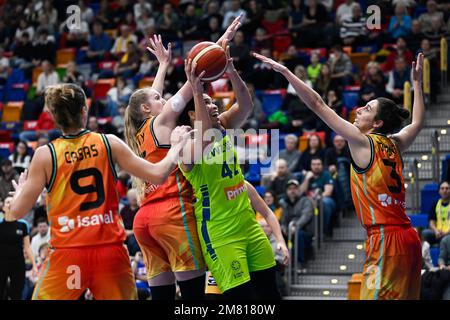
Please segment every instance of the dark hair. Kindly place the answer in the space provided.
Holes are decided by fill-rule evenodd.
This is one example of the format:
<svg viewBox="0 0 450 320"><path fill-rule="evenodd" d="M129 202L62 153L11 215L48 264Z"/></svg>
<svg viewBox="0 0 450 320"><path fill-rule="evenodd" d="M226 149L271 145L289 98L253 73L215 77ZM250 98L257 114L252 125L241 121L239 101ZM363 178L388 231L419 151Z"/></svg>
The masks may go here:
<svg viewBox="0 0 450 320"><path fill-rule="evenodd" d="M444 180L439 183L439 188L445 183L449 184L450 186L450 182L446 180Z"/></svg>
<svg viewBox="0 0 450 320"><path fill-rule="evenodd" d="M378 98L378 110L375 120L383 120L383 126L377 130L377 133L388 134L396 132L402 127L403 121L409 118L410 112L402 107L398 105L393 101L387 98Z"/></svg>
<svg viewBox="0 0 450 320"><path fill-rule="evenodd" d="M39 217L36 221L36 225L39 225L40 223L44 223L48 225L48 222L46 218L44 217Z"/></svg>
<svg viewBox="0 0 450 320"><path fill-rule="evenodd" d="M191 99L186 105L186 106L183 111L178 118L177 122L177 126L181 126L185 125L187 126L191 126L191 123L190 118L188 112L191 111L195 111L195 108L194 99Z"/></svg>
<svg viewBox="0 0 450 320"><path fill-rule="evenodd" d="M78 85L72 84L62 84L48 87L45 92L45 104L55 120L55 123L64 130L84 127L82 121L81 112L83 107L86 106L86 98L83 90Z"/></svg>
<svg viewBox="0 0 450 320"><path fill-rule="evenodd" d="M317 155L313 156L312 156L310 160L310 164L311 164L313 160L320 160L322 163L323 165L323 159L319 156L315 156Z"/></svg>
<svg viewBox="0 0 450 320"><path fill-rule="evenodd" d="M309 152L310 152L311 148L310 147L310 140L312 136L316 137L319 141L319 145L317 149L319 151L323 149L322 144L322 142L320 138L317 134L311 134L308 138L308 143L306 151Z"/></svg>
<svg viewBox="0 0 450 320"><path fill-rule="evenodd" d="M13 156L13 161L16 162L18 161L20 163L24 162L25 158L28 154L28 146L26 142L22 140L21 140L19 141L18 141L15 147L15 150ZM21 143L25 145L26 150L25 155L20 155L16 150L19 144L21 144Z"/></svg>

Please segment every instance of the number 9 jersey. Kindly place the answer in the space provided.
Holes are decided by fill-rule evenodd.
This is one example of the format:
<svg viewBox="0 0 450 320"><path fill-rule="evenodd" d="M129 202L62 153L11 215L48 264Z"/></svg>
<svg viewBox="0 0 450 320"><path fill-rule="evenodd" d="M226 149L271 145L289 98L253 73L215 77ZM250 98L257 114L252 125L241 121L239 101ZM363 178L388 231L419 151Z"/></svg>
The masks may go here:
<svg viewBox="0 0 450 320"><path fill-rule="evenodd" d="M405 212L405 191L403 173L402 175L403 164L401 156L397 147L391 139L384 135L380 134L369 134L368 137L371 147L371 157L368 167L363 169L359 168L352 160L351 181L351 186L352 196L356 212L361 223L366 229L376 225L397 225L410 226L410 221Z"/></svg>
<svg viewBox="0 0 450 320"><path fill-rule="evenodd" d="M118 212L118 206L119 198L115 187L117 178L112 158L110 145L105 135L84 130L78 134L63 136L49 144L52 160L52 171L51 178L47 187L48 192L47 199L47 211L51 229L50 246L54 248L64 248L111 244L122 244L126 238L122 220Z"/></svg>

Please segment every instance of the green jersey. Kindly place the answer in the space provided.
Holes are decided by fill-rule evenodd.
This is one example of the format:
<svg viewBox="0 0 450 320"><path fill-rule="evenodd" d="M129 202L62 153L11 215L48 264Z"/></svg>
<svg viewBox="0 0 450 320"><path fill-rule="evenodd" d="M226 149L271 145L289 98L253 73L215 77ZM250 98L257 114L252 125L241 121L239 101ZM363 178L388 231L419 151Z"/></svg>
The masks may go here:
<svg viewBox="0 0 450 320"><path fill-rule="evenodd" d="M197 223L207 222L209 234L211 235L211 241L222 243L239 224L240 217L239 216L246 212L253 214L253 210L247 193L247 189L242 171L239 164L236 151L228 135L223 134L221 140L216 141L210 149L207 154L203 156L202 162L194 165L191 171L187 172L182 171L186 178L192 186L197 200L195 204L195 214Z"/></svg>

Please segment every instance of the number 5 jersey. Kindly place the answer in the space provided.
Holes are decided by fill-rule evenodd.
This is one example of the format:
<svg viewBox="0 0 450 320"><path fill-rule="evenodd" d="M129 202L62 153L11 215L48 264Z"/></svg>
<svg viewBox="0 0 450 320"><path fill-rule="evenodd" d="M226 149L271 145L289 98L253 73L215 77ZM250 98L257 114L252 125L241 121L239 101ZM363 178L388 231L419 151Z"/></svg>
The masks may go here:
<svg viewBox="0 0 450 320"><path fill-rule="evenodd" d="M391 139L384 135L380 134L368 134L371 147L371 158L367 168L359 168L352 160L351 179L351 186L352 196L356 212L361 223L366 229L376 225L410 225L410 221L405 212L405 191L403 173L402 175L403 164L401 156L397 147Z"/></svg>
<svg viewBox="0 0 450 320"><path fill-rule="evenodd" d="M48 192L47 199L47 211L51 229L50 245L54 248L64 248L123 243L126 238L122 220L118 212L118 206L119 198L115 187L117 178L112 158L111 148L105 135L84 130L76 135L65 135L49 143L53 165L51 178L47 187Z"/></svg>

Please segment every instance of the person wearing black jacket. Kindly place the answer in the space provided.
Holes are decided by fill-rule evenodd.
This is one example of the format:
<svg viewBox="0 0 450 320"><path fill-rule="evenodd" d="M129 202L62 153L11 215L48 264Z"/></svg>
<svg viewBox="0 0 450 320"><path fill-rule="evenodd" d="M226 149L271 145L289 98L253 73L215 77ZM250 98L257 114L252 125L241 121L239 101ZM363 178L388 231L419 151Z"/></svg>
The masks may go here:
<svg viewBox="0 0 450 320"><path fill-rule="evenodd" d="M25 280L25 265L24 250L32 265L32 270L35 277L38 273L33 254L30 245L30 228L28 224L25 220L16 220L11 217L9 213L9 208L12 198L8 196L4 202L3 211L5 216L0 219L0 300L8 299L15 300L21 300ZM9 278L9 290L6 289Z"/></svg>

